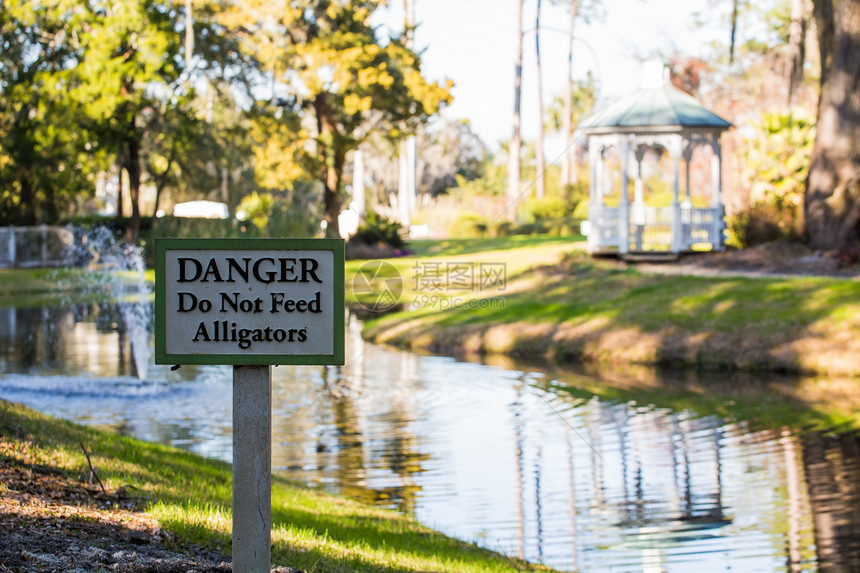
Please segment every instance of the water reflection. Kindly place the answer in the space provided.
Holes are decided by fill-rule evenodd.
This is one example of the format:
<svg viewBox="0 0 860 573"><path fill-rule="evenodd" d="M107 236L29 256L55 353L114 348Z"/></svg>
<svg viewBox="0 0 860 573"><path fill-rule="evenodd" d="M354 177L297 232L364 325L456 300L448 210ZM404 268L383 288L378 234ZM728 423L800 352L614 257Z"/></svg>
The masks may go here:
<svg viewBox="0 0 860 573"><path fill-rule="evenodd" d="M138 376L139 369L135 361L135 344L151 344L152 324L148 322L151 312L146 313L147 321L142 323L143 338L130 332L128 316L141 316L134 309L140 305L139 301L118 303L82 303L64 307L0 308L0 368L7 372L63 372L69 374L88 374L96 376Z"/></svg>
<svg viewBox="0 0 860 573"><path fill-rule="evenodd" d="M733 396L752 403L798 386L788 381L708 380L700 376L660 374L646 369L553 371L527 366L515 371L505 359L493 364L471 363L380 348L361 341L358 321L349 320L347 362L344 367L281 366L274 369L273 467L307 483L409 513L429 525L496 550L570 570L597 571L854 571L860 569L860 444L856 435L805 431L770 420L763 425L739 418L729 422L723 413ZM184 366L177 371L151 365L144 380L138 379L121 307L105 303L47 309L0 309L0 396L61 416L227 460L232 458L230 367ZM710 399L689 408L694 394Z"/></svg>

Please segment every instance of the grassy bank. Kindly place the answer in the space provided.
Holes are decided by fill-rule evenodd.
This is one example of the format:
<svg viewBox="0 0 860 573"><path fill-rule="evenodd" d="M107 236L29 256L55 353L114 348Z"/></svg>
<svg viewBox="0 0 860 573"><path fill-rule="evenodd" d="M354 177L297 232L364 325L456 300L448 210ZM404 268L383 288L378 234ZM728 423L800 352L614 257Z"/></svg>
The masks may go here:
<svg viewBox="0 0 860 573"><path fill-rule="evenodd" d="M175 550L198 543L229 555L231 530L231 466L167 447L143 442L48 417L21 406L0 400L0 466L24 467L36 472L67 476L78 480L90 472L81 445L85 446L110 497L133 500L138 509L157 519L161 528L170 533L168 542ZM543 567L513 560L436 533L405 516L300 487L276 476L273 483L272 502L272 563L312 572L368 572L445 571L454 572L551 571ZM46 514L63 513L47 505ZM0 483L0 497L5 491Z"/></svg>
<svg viewBox="0 0 860 573"><path fill-rule="evenodd" d="M860 281L831 278L759 278L672 276L643 273L610 260L592 260L576 243L555 239L504 239L476 243L455 241L418 243L415 255L394 261L403 278L402 311L369 318L364 334L373 341L435 352L494 354L568 362L620 362L692 367L717 370L758 370L794 373L860 376ZM458 263L478 266L500 260L508 266L504 289L426 289L425 270L448 268ZM351 261L347 272L359 272L361 261Z"/></svg>
<svg viewBox="0 0 860 573"><path fill-rule="evenodd" d="M0 269L0 305L5 306L27 307L57 305L58 301L69 300L79 302L103 300L115 295L115 291L121 286L133 291L139 279L134 271L111 272L79 268L34 268L32 269ZM145 280L151 284L154 280L154 270L148 270L145 275Z"/></svg>

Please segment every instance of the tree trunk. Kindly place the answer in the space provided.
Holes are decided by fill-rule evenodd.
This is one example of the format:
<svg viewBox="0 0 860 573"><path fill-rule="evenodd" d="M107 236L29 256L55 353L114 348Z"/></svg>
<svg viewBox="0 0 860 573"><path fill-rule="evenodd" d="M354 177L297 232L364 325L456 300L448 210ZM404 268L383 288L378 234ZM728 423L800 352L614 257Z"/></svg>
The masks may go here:
<svg viewBox="0 0 860 573"><path fill-rule="evenodd" d="M140 209L140 189L142 169L141 164L141 144L137 132L136 119L132 116L125 144L125 156L126 162L125 169L129 178L129 194L131 205L131 218L126 231L126 240L131 243L137 243L140 233L141 216Z"/></svg>
<svg viewBox="0 0 860 573"><path fill-rule="evenodd" d="M175 150L171 150L171 153L168 159L166 168L159 174L153 177L156 189L153 209L152 214L153 218L157 217L159 209L161 196L169 178L169 174L173 166L175 154ZM226 196L223 201L226 203Z"/></svg>
<svg viewBox="0 0 860 573"><path fill-rule="evenodd" d="M570 7L571 12L568 36L568 76L564 94L563 131L565 138L565 145L561 168L561 184L563 188L575 182L574 144L573 105L573 60L575 28L578 0L571 0Z"/></svg>
<svg viewBox="0 0 860 573"><path fill-rule="evenodd" d="M117 219L122 219L124 215L124 204L123 187L122 176L124 168L124 161L118 158L117 165L117 186L116 195L117 199L116 214Z"/></svg>
<svg viewBox="0 0 860 573"><path fill-rule="evenodd" d="M730 35L729 58L729 64L732 65L734 61L736 42L739 7L740 0L733 0L732 6Z"/></svg>
<svg viewBox="0 0 860 573"><path fill-rule="evenodd" d="M331 116L331 112L325 94L320 94L313 100L318 132L318 154L321 168L320 179L324 189L323 196L324 218L326 225L326 237L340 238L338 219L342 202L339 192L341 177L344 163L342 158L339 162L336 141L338 136ZM345 158L345 152L341 154Z"/></svg>
<svg viewBox="0 0 860 573"><path fill-rule="evenodd" d="M521 119L521 105L523 34L523 12L524 0L517 0L517 35L515 64L513 132L509 148L508 185L507 194L508 202L507 213L509 220L514 220L516 216L516 204L519 200L521 172L521 152L522 142L520 129Z"/></svg>
<svg viewBox="0 0 860 573"><path fill-rule="evenodd" d="M812 247L824 250L845 250L860 247L860 0L814 0L814 12L818 30L821 55L821 89L816 136L809 171L804 206L806 231Z"/></svg>
<svg viewBox="0 0 860 573"><path fill-rule="evenodd" d="M544 198L546 192L545 175L546 164L544 156L544 114L543 97L541 64L540 41L540 26L541 0L537 0L535 35L536 55L536 71L537 77L539 128L536 149L536 196L540 199Z"/></svg>
<svg viewBox="0 0 860 573"><path fill-rule="evenodd" d="M33 225L37 223L37 219L36 200L31 175L25 170L19 173L20 195L20 201L19 205L21 214L20 221L23 225Z"/></svg>
<svg viewBox="0 0 860 573"><path fill-rule="evenodd" d="M793 105L795 96L802 83L803 75L803 67L805 59L805 40L807 27L807 23L805 13L805 0L791 0L791 15L789 45L789 66L790 72L788 88L788 106Z"/></svg>

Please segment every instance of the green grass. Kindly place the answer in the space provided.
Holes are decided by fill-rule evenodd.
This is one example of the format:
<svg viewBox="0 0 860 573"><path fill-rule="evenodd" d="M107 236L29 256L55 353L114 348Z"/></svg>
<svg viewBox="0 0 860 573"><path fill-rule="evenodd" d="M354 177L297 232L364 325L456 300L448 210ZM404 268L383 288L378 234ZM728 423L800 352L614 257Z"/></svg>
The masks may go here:
<svg viewBox="0 0 860 573"><path fill-rule="evenodd" d="M38 269L0 269L0 305L5 306L27 307L51 305L63 300L82 302L105 299L113 296L113 292L118 280L134 286L138 280L137 274L132 271L111 272L97 271L80 268L40 268ZM154 270L147 270L143 279L151 285L154 280Z"/></svg>
<svg viewBox="0 0 860 573"><path fill-rule="evenodd" d="M417 240L409 242L409 250L417 257L453 256L528 248L534 247L569 246L574 243L581 243L585 242L585 237L553 237L542 235L515 235L503 237L468 239L422 240Z"/></svg>
<svg viewBox="0 0 860 573"><path fill-rule="evenodd" d="M0 442L6 443L0 454L4 463L39 465L70 476L87 474L87 463L79 444L84 444L100 477L110 492L124 489L137 497L140 506L153 515L172 536L176 549L185 544L197 544L217 549L229 555L231 534L231 466L165 446L140 441L46 416L19 405L0 400ZM479 572L552 571L547 568L508 558L471 544L456 540L424 527L408 516L341 498L297 485L280 476L274 476L272 492L272 565L281 565L313 572Z"/></svg>
<svg viewBox="0 0 860 573"><path fill-rule="evenodd" d="M372 340L412 348L451 352L469 351L565 361L629 362L730 370L767 370L781 372L860 376L860 281L831 278L748 278L648 275L610 261L590 258L578 245L565 239L531 239L523 242L488 240L480 244L485 250L474 251L467 242L421 243L413 256L391 261L403 275L402 311L381 316L375 314L366 322L365 335ZM490 261L505 261L508 275L504 290L482 291L476 288L461 292L423 292L415 278L422 268L466 260L475 265ZM444 296L473 304L456 307L437 304ZM346 271L355 273L362 261L351 261Z"/></svg>

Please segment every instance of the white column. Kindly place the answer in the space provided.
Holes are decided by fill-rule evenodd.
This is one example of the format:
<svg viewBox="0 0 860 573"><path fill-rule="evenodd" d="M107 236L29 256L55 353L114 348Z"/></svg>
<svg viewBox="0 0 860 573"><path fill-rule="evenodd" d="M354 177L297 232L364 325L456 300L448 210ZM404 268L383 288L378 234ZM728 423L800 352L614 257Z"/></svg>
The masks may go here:
<svg viewBox="0 0 860 573"><path fill-rule="evenodd" d="M407 140L407 172L410 221L416 210L418 186L417 185L417 136L410 136Z"/></svg>
<svg viewBox="0 0 860 573"><path fill-rule="evenodd" d="M711 160L712 197L711 206L715 208L722 206L721 171L721 146L718 141L712 145L713 153Z"/></svg>
<svg viewBox="0 0 860 573"><path fill-rule="evenodd" d="M9 268L15 268L17 265L16 254L17 250L16 245L16 230L14 226L9 226L8 229L9 234L8 247L8 252Z"/></svg>
<svg viewBox="0 0 860 573"><path fill-rule="evenodd" d="M399 167L399 178L398 203L400 214L400 222L405 229L408 229L411 223L411 217L410 206L411 202L409 197L410 191L408 169L409 171L408 150L408 145L405 140L400 142Z"/></svg>
<svg viewBox="0 0 860 573"><path fill-rule="evenodd" d="M47 226L44 224L40 224L40 238L41 242L40 247L40 258L41 266L45 267L47 262L48 256L48 239Z"/></svg>
<svg viewBox="0 0 860 573"><path fill-rule="evenodd" d="M684 205L691 205L690 173L690 164L692 160L693 150L693 146L691 142L688 145L684 147L683 154L685 165L685 198Z"/></svg>
<svg viewBox="0 0 860 573"><path fill-rule="evenodd" d="M629 250L629 200L628 196L629 178L628 173L630 149L630 140L627 136L620 138L619 145L620 161L622 173L622 177L621 196L619 206L619 254L626 254Z"/></svg>
<svg viewBox="0 0 860 573"><path fill-rule="evenodd" d="M711 207L717 210L714 220L712 245L714 250L722 251L724 248L724 242L723 231L725 227L724 219L725 215L725 211L722 199L721 179L721 145L717 139L719 136L715 134L715 140L712 146L713 152L711 163L712 195Z"/></svg>
<svg viewBox="0 0 860 573"><path fill-rule="evenodd" d="M674 171L673 204L672 202L672 242L671 251L679 254L682 248L681 243L681 213L679 199L680 162L682 151L681 147L682 143L680 135L672 141L669 151L673 161Z"/></svg>
<svg viewBox="0 0 860 573"><path fill-rule="evenodd" d="M356 149L353 153L354 168L352 189L351 196L351 207L360 215L364 215L366 210L365 191L364 181L365 175L365 170L362 150Z"/></svg>
<svg viewBox="0 0 860 573"><path fill-rule="evenodd" d="M598 224L599 218L599 214L602 209L602 194L600 190L600 167L602 163L602 143L599 137L592 136L589 141L589 154L590 178L589 197L588 220L590 227L587 240L587 249L589 253L595 252L600 246L600 228Z"/></svg>
<svg viewBox="0 0 860 573"><path fill-rule="evenodd" d="M646 221L644 197L644 184L642 180L642 162L646 148L645 146L640 144L635 150L635 157L637 165L634 183L634 200L632 212L632 217L634 225L636 225L636 249L641 251L643 247L644 226Z"/></svg>

